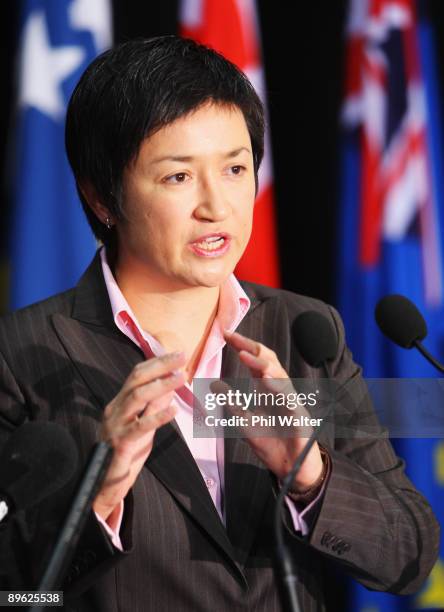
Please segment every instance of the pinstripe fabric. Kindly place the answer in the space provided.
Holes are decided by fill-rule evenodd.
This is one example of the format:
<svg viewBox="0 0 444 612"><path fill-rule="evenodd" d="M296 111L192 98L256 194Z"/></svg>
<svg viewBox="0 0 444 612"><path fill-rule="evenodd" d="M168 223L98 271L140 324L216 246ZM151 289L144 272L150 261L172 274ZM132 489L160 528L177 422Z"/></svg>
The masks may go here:
<svg viewBox="0 0 444 612"><path fill-rule="evenodd" d="M91 514L65 582L66 609L86 611L189 611L281 611L272 562L272 522L277 483L243 440L225 440L226 530L222 523L190 451L173 423L157 431L153 451L127 499L121 533L124 552L117 551ZM76 288L0 319L0 444L26 419L55 420L71 430L84 462L97 437L103 407L115 396L134 365L144 358L140 350L115 327L97 255ZM304 611L324 610L323 577L331 560L370 588L406 593L416 590L428 574L437 555L439 528L429 506L403 473L403 462L396 457L387 439L336 439L331 431L322 438L332 457L332 471L313 529L307 538L299 538L292 530L290 516L286 517L286 538L297 559L300 603ZM333 375L341 382L348 381L342 409L347 424L356 426L362 420L377 425L360 373L345 345L343 325L335 311L319 301L245 282L241 283L251 300L251 306L238 331L271 347L292 377L318 378L322 373L303 363L292 340L292 323L299 313L310 308L329 316L339 336L339 352L332 366ZM44 566L46 556L41 554L53 539L74 487L72 482L50 500L11 523L8 529L15 545L0 557L0 586L33 586ZM227 346L223 354L222 377L249 377L248 369L240 363L234 350ZM366 408L357 417L356 403Z"/></svg>

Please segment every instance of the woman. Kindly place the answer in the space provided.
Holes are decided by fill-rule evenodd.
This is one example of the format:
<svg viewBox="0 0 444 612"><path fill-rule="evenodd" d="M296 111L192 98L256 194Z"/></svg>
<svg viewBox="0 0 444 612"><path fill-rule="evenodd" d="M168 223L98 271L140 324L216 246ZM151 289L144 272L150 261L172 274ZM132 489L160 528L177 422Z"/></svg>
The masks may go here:
<svg viewBox="0 0 444 612"><path fill-rule="evenodd" d="M71 99L67 115L66 147L84 209L94 234L104 244L76 288L4 318L1 323L3 436L28 418L57 420L70 429L84 457L98 438L111 439L115 453L65 582L71 609L135 610L281 610L273 568L272 513L279 485L307 441L301 436L249 438L245 441L192 437L192 378L293 377L321 378L323 372L307 365L296 350L291 333L293 321L304 310L316 310L328 317L338 336L338 350L330 368L333 376L348 385L350 397L366 397L366 424L377 424L359 371L346 348L341 320L335 310L315 300L237 280L232 273L249 240L263 148L263 106L245 76L222 56L194 42L171 36L128 42L99 56L84 73ZM437 554L438 527L429 506L407 478L387 439L336 439L324 436L309 454L286 499L286 539L297 560L299 597L303 610L324 609L324 558L331 559L370 588L406 593L416 591L429 573ZM40 509L36 539L56 521L53 499ZM350 423L359 427L357 406L350 405Z"/></svg>

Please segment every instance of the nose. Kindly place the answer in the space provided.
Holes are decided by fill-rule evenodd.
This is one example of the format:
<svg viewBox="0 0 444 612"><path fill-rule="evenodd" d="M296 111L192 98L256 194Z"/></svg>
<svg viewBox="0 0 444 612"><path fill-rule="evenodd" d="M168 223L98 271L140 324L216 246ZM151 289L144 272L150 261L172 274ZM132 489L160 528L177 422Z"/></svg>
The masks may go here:
<svg viewBox="0 0 444 612"><path fill-rule="evenodd" d="M222 185L210 177L206 177L200 181L197 196L197 204L194 210L194 215L197 219L206 221L217 222L222 221L228 217L230 213L231 207L224 192Z"/></svg>

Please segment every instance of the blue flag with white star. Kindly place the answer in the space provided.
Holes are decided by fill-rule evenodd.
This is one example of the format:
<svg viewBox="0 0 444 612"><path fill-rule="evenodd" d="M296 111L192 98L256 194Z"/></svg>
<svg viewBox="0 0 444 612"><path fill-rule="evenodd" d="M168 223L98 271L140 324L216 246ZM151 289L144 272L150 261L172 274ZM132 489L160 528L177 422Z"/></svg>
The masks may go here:
<svg viewBox="0 0 444 612"><path fill-rule="evenodd" d="M67 102L81 74L98 53L111 45L111 10L107 0L23 0L18 63L18 105L13 154L15 159L12 218L9 249L11 266L10 277L10 308L15 309L37 301L74 285L92 258L96 247L95 240L84 215L64 149L64 125Z"/></svg>

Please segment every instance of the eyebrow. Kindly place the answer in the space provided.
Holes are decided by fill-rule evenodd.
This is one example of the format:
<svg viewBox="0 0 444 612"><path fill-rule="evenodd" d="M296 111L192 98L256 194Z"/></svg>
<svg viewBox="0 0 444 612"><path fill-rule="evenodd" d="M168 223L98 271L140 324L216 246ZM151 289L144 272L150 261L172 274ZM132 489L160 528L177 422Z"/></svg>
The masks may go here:
<svg viewBox="0 0 444 612"><path fill-rule="evenodd" d="M190 162L195 160L195 157L191 156L167 156L155 159L150 163L155 164L165 161ZM249 149L245 147L241 147L229 152L224 155L224 159L229 159L237 156L243 151L250 153L252 152Z"/></svg>

